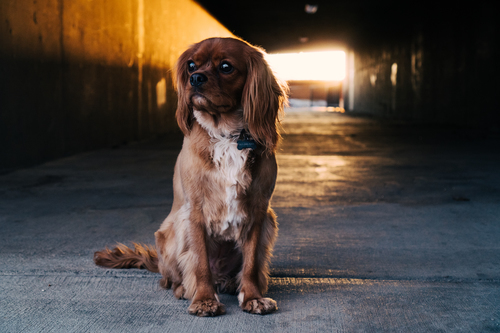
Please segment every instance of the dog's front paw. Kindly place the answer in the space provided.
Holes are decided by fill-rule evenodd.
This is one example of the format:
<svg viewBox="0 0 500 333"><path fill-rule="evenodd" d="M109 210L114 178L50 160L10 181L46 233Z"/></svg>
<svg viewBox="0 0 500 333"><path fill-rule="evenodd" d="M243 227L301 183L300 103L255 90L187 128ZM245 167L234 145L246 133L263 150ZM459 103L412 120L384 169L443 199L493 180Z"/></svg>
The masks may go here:
<svg viewBox="0 0 500 333"><path fill-rule="evenodd" d="M245 302L241 306L244 311L254 314L259 314L263 315L271 313L278 310L277 303L273 299L269 298L258 298L256 299L252 299Z"/></svg>
<svg viewBox="0 0 500 333"><path fill-rule="evenodd" d="M195 301L189 306L188 311L190 314L195 315L202 317L211 317L225 314L225 306L221 303L214 299L206 299L208 300Z"/></svg>

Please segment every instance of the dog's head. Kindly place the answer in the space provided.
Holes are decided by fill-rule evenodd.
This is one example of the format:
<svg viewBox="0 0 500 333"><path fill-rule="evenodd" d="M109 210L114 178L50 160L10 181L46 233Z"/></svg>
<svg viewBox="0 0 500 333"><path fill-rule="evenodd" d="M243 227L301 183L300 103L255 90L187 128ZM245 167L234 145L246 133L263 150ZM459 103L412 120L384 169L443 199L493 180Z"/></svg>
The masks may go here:
<svg viewBox="0 0 500 333"><path fill-rule="evenodd" d="M176 68L176 83L178 95L178 105L176 115L179 126L186 136L191 131L193 119L193 110L205 112L217 117L224 113L238 112L242 110L246 128L254 140L270 151L274 150L280 137L277 127L278 116L283 110L287 97L287 86L276 79L264 58L264 52L260 49L238 39L232 38L210 38L193 45L180 56Z"/></svg>

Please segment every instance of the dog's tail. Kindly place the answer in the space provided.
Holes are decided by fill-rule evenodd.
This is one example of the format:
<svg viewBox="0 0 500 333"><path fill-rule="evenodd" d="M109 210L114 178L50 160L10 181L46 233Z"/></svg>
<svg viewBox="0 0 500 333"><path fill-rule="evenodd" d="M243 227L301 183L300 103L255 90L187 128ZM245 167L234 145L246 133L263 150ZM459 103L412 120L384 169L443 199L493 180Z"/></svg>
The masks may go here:
<svg viewBox="0 0 500 333"><path fill-rule="evenodd" d="M117 243L116 247L112 249L105 248L104 250L95 252L94 255L94 261L96 265L104 267L121 269L130 268L134 268L145 269L149 271L157 273L158 272L158 260L157 253L153 246L144 245L133 243L135 249L132 249L121 243Z"/></svg>

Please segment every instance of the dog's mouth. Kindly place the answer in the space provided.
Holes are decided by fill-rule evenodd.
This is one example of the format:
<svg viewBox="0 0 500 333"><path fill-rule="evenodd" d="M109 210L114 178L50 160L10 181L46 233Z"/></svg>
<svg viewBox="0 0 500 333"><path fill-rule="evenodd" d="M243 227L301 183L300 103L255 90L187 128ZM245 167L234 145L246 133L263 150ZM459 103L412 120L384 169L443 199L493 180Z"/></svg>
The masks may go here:
<svg viewBox="0 0 500 333"><path fill-rule="evenodd" d="M190 98L192 106L197 110L201 111L205 111L211 114L216 113L226 112L230 110L231 106L222 104L220 105L214 103L208 98L200 92L194 92Z"/></svg>
<svg viewBox="0 0 500 333"><path fill-rule="evenodd" d="M194 106L199 107L205 107L212 103L203 95L199 93L196 93L191 96L191 102Z"/></svg>

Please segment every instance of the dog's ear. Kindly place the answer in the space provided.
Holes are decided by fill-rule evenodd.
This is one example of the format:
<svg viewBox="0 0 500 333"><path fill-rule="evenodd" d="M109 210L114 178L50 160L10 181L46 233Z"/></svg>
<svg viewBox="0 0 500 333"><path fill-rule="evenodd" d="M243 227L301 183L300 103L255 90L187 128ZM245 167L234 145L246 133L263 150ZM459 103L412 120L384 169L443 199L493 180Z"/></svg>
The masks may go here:
<svg viewBox="0 0 500 333"><path fill-rule="evenodd" d="M247 62L247 80L243 91L242 102L245 122L248 124L248 129L253 139L263 146L267 152L274 152L281 137L278 129L279 117L283 113L287 98L288 87L285 82L280 82L274 75L271 69L264 58L264 53L257 49L249 55Z"/></svg>
<svg viewBox="0 0 500 333"><path fill-rule="evenodd" d="M188 104L186 95L185 86L189 79L189 75L187 65L187 63L193 51L191 47L183 53L179 58L176 64L175 69L175 73L174 84L177 91L178 99L176 114L177 123L184 135L188 135L191 130L192 126L193 119L192 111Z"/></svg>

